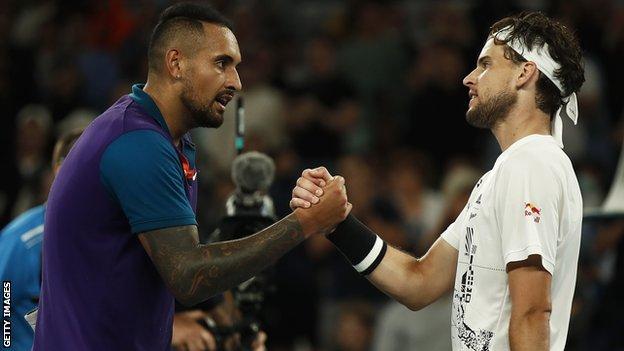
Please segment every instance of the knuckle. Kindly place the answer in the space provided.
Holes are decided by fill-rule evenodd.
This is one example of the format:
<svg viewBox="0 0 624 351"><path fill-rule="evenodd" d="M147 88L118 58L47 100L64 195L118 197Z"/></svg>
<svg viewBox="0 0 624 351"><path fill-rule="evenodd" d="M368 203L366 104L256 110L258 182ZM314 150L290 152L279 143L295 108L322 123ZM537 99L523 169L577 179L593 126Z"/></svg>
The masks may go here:
<svg viewBox="0 0 624 351"><path fill-rule="evenodd" d="M298 178L297 181L297 186L303 187L303 185L305 182L306 181L305 178Z"/></svg>

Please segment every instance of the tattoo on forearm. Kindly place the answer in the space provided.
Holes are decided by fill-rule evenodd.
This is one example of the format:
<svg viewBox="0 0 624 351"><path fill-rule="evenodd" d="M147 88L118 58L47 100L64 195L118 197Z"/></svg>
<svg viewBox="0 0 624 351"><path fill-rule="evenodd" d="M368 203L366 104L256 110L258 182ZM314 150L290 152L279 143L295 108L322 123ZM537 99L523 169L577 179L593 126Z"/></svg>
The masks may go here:
<svg viewBox="0 0 624 351"><path fill-rule="evenodd" d="M163 278L181 302L191 304L200 302L256 275L306 238L300 224L295 215L291 214L280 221L252 236L241 239L205 245L198 244L197 228L193 226L170 228L143 233L140 238L146 250L154 262Z"/></svg>

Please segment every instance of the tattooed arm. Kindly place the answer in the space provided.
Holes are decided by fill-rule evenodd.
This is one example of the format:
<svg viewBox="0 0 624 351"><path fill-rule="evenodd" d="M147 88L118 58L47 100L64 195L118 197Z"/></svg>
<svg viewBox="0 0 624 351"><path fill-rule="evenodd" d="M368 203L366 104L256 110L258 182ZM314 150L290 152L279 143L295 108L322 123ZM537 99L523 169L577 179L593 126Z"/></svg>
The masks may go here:
<svg viewBox="0 0 624 351"><path fill-rule="evenodd" d="M251 236L241 239L204 245L199 244L197 226L184 226L162 229L141 233L139 239L162 277L177 299L184 304L193 305L246 280L257 274L312 234L325 233L346 218L351 208L347 201L343 178L337 176L335 181L327 185L326 194L318 204L308 209L299 209L271 226Z"/></svg>

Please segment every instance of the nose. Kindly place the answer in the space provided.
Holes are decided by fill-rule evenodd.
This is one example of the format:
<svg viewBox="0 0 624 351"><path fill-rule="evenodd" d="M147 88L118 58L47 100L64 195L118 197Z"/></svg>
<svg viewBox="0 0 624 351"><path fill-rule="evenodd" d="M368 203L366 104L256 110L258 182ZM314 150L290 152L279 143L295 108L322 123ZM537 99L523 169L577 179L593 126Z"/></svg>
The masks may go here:
<svg viewBox="0 0 624 351"><path fill-rule="evenodd" d="M237 68L232 68L229 73L228 76L228 80L227 78L226 85L227 89L229 89L237 91L241 91L242 87L242 84L238 73L236 69Z"/></svg>
<svg viewBox="0 0 624 351"><path fill-rule="evenodd" d="M463 85L470 88L471 86L475 85L476 79L476 69L473 70L473 71L469 73L465 78L464 76L463 82L462 80Z"/></svg>

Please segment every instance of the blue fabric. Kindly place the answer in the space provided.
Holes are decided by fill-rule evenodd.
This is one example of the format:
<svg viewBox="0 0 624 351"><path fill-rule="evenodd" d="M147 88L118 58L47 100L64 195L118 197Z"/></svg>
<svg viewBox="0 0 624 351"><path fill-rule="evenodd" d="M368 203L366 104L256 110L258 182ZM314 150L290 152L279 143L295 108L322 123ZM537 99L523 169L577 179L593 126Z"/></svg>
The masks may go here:
<svg viewBox="0 0 624 351"><path fill-rule="evenodd" d="M170 132L163 116L153 99L143 90L145 84L134 84L132 87L132 92L129 96L136 102L142 106L145 111L157 121L163 130L170 134Z"/></svg>
<svg viewBox="0 0 624 351"><path fill-rule="evenodd" d="M152 130L135 130L122 135L109 145L103 153L100 164L101 178L106 189L109 193L120 205L129 221L133 234L168 227L197 224L194 212L185 193L184 177L180 165L179 157L172 144L160 134Z"/></svg>
<svg viewBox="0 0 624 351"><path fill-rule="evenodd" d="M11 323L11 343L10 350L19 351L26 351L32 348L34 334L32 329L23 316L37 306L40 291L41 252L44 217L45 210L43 206L38 206L22 214L6 226L0 233L0 279L4 282L11 281L11 315L9 319Z"/></svg>
<svg viewBox="0 0 624 351"><path fill-rule="evenodd" d="M128 95L132 100L139 104L150 116L154 118L165 132L170 135L170 132L163 116L153 99L143 90L145 84L134 84L132 87L132 93ZM190 133L186 133L182 139L182 150L189 161L192 168L195 168L195 146L191 140Z"/></svg>

